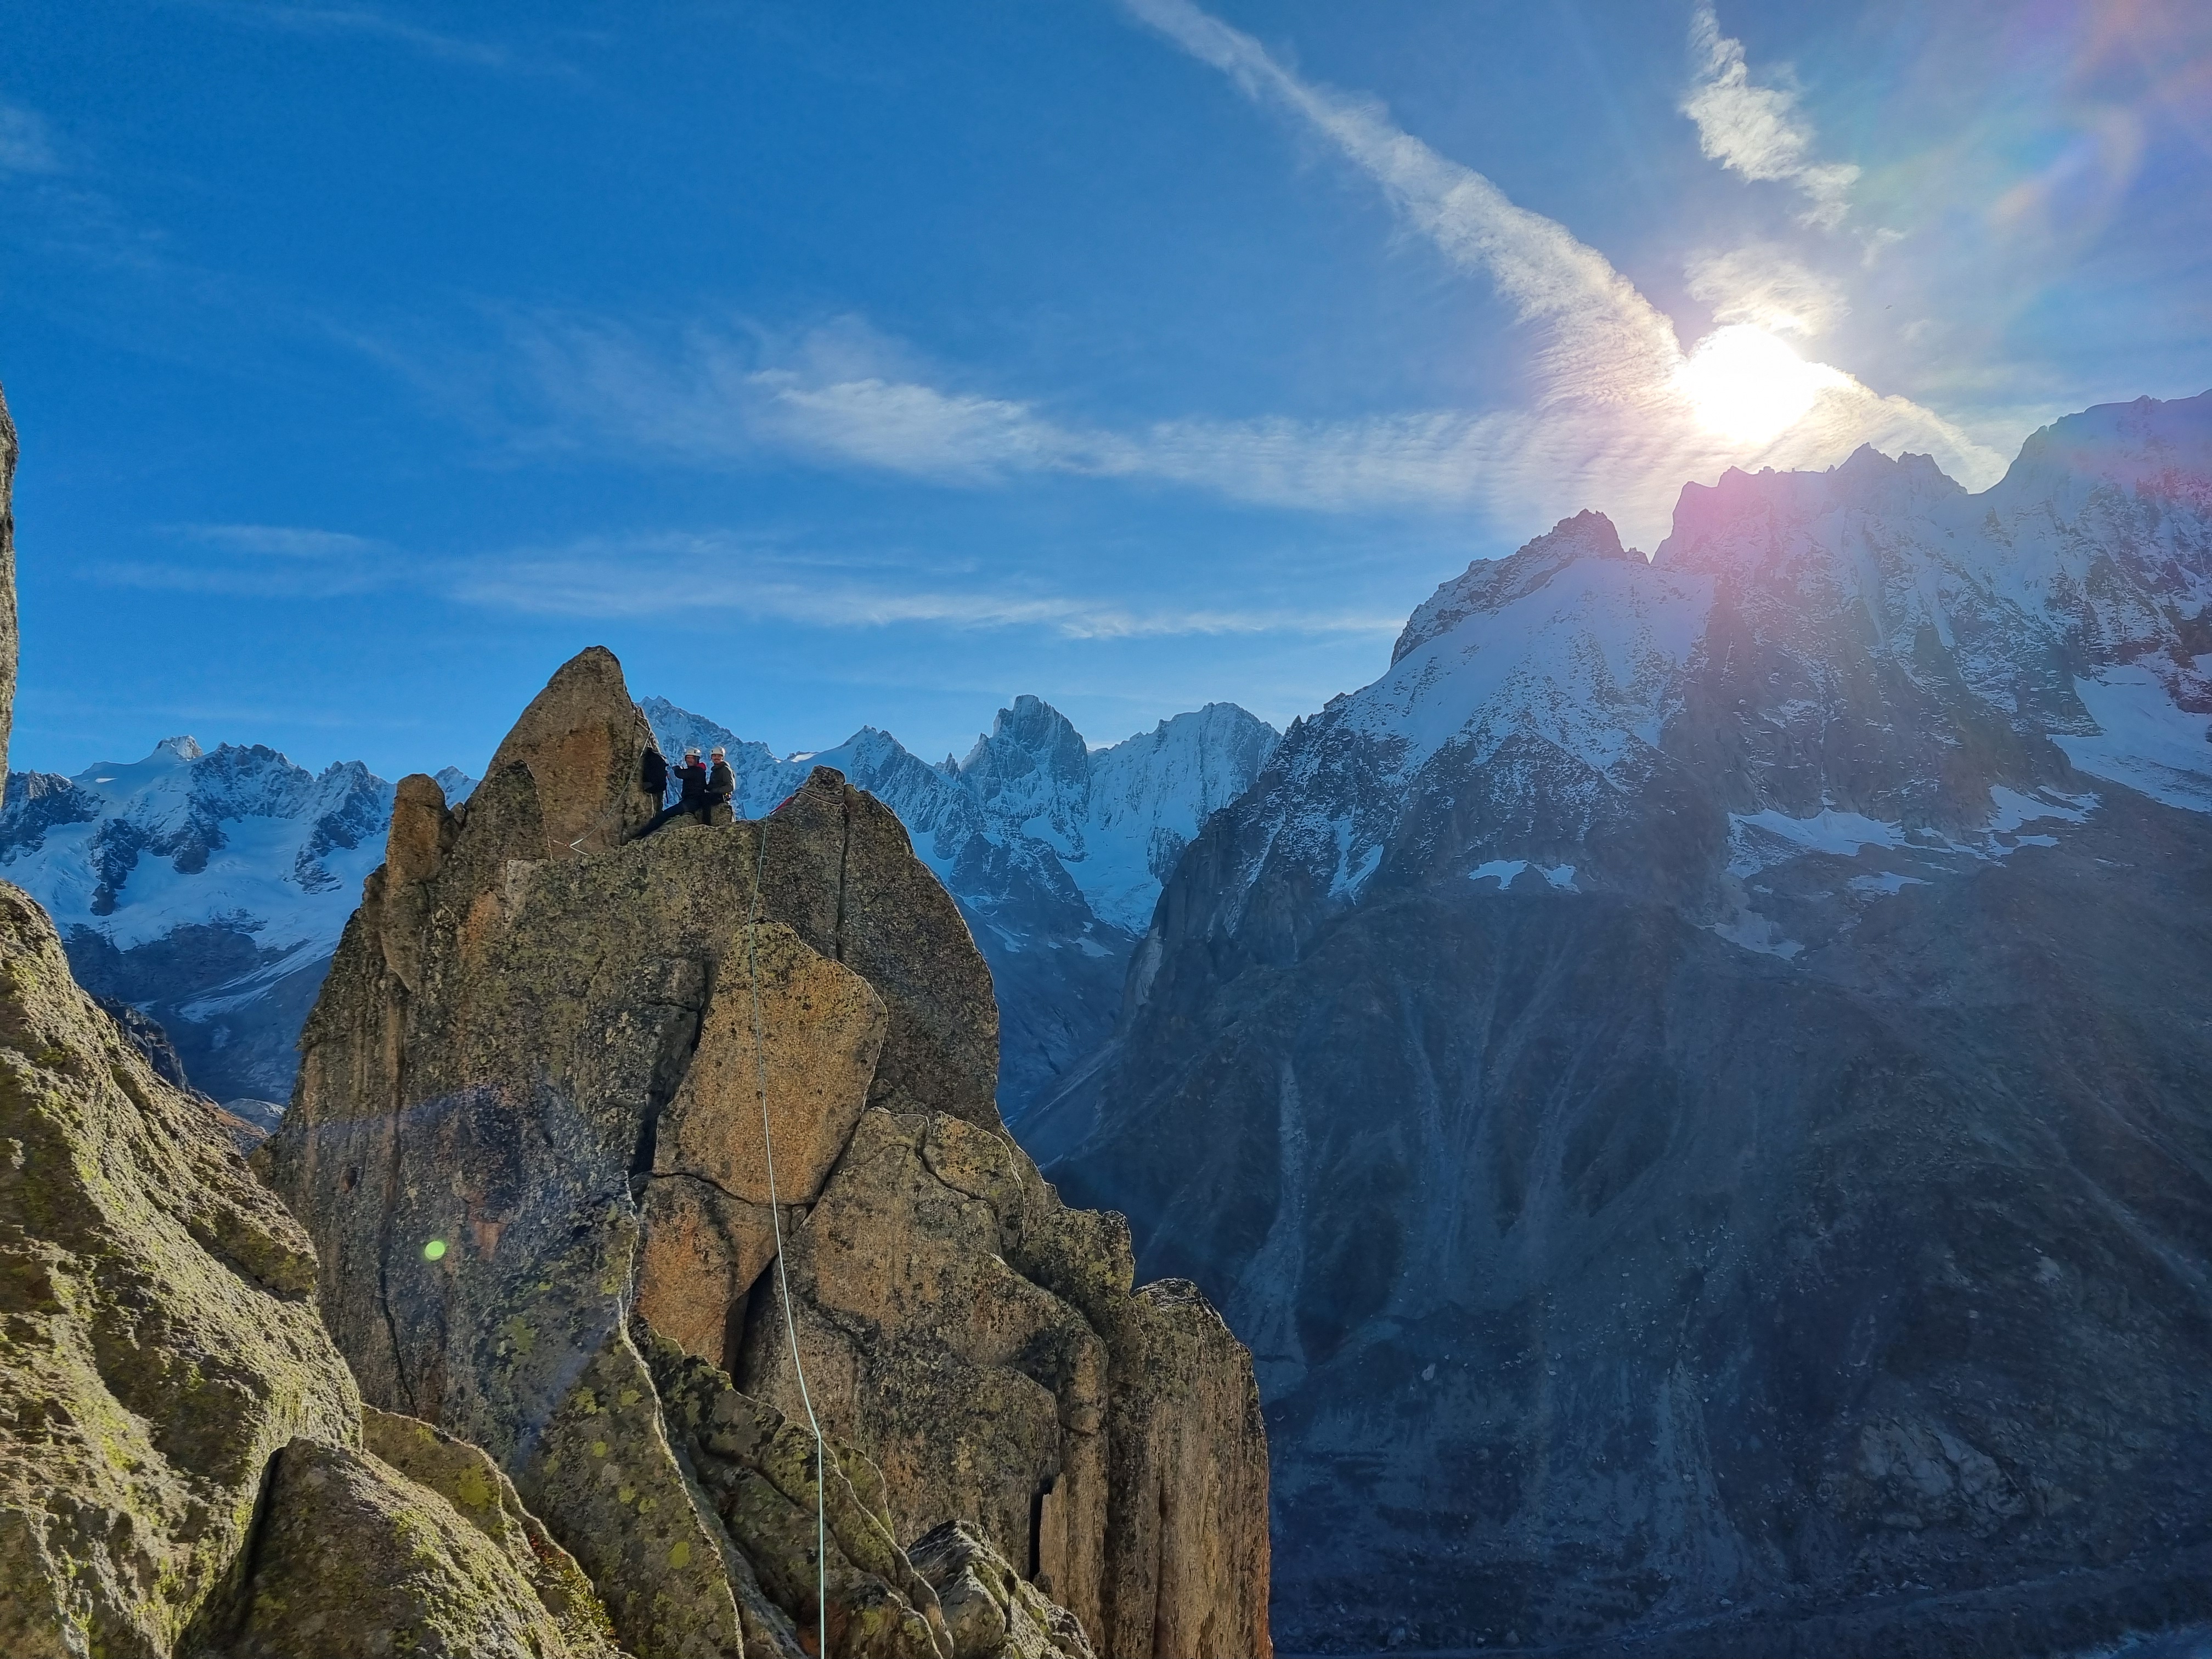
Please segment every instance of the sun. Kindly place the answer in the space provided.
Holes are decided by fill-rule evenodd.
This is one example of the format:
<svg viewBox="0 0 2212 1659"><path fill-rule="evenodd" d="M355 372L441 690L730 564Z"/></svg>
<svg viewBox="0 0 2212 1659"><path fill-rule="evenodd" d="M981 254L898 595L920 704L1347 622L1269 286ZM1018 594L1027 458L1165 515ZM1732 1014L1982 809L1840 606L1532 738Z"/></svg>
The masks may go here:
<svg viewBox="0 0 2212 1659"><path fill-rule="evenodd" d="M1738 443L1764 444L1790 428L1808 413L1821 389L1840 377L1833 369L1805 362L1783 341L1755 325L1740 324L1720 327L1699 343L1678 371L1678 383L1704 427Z"/></svg>

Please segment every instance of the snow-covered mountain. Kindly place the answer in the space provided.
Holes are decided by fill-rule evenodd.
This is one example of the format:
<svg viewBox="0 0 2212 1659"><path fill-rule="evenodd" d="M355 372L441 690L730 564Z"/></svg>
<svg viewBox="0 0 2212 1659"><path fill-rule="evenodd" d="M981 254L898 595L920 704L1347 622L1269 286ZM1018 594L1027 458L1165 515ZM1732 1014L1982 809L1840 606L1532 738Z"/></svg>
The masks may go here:
<svg viewBox="0 0 2212 1659"><path fill-rule="evenodd" d="M100 763L75 775L11 774L0 822L0 874L35 896L55 920L79 981L92 990L143 1006L170 1030L195 1085L222 1097L286 1098L295 1066L290 1048L367 873L380 862L393 790L357 763L337 763L314 775L268 747L226 745L204 754L191 737L176 737L136 763Z"/></svg>
<svg viewBox="0 0 2212 1659"><path fill-rule="evenodd" d="M1825 474L1742 474L1685 489L1671 536L1650 558L1623 549L1601 514L1581 514L1504 561L1477 562L1413 612L1382 678L1295 726L1248 815L1255 858L1278 868L1293 863L1339 903L1389 872L1412 878L1453 860L1498 883L1524 868L1592 887L1647 888L1656 877L1641 830L1650 796L1698 780L1720 792L1739 876L1852 834L1907 862L1985 855L2023 811L2054 821L2080 811L2084 777L2122 784L2171 805L2212 811L2212 550L2203 479L2212 466L2212 401L2098 408L2035 434L2002 483L1972 496L1920 456L1892 460L1866 448ZM1732 917L1757 905L1726 883L1708 898Z"/></svg>
<svg viewBox="0 0 2212 1659"><path fill-rule="evenodd" d="M194 1084L223 1098L288 1099L295 1065L292 1047L367 873L381 862L393 787L351 762L312 775L268 748L226 746L205 754L187 737L167 739L142 762L95 764L74 776L13 773L0 818L0 874L37 896L54 917L82 983L149 1011L171 1031ZM1005 712L965 763L931 767L874 727L821 753L785 758L656 697L644 704L664 746L726 744L740 781L740 809L753 816L769 811L817 764L835 766L891 805L966 911L999 976L1006 1056L1003 1098L1012 1115L1109 1032L1130 948L1149 919L1162 872L1207 815L1250 784L1278 734L1243 710L1218 703L1095 753L1050 706L1026 696ZM465 799L476 780L452 766L435 775L450 803Z"/></svg>
<svg viewBox="0 0 2212 1659"><path fill-rule="evenodd" d="M866 726L836 748L784 758L659 696L641 704L666 754L724 745L738 782L738 809L750 817L770 811L816 766L831 766L892 807L912 834L917 852L958 901L993 969L1001 1009L1001 1109L1012 1123L1067 1069L1105 1040L1117 1011L1128 952L1149 921L1164 878L1206 817L1249 788L1279 738L1274 729L1235 704L1212 703L1115 744L1092 750L1066 717L1036 696L1018 696L962 760L929 764L885 732Z"/></svg>
<svg viewBox="0 0 2212 1659"><path fill-rule="evenodd" d="M1996 486L1971 495L1923 459L1862 452L1824 474L1731 473L1683 491L1670 536L1647 561L1592 513L1446 582L1411 618L1382 678L1292 726L1249 793L1210 819L1176 867L1135 959L1113 1042L1023 1122L1024 1140L1071 1197L1128 1213L1143 1272L1197 1279L1255 1351L1273 1443L1279 1638L1311 1650L1492 1646L1660 1653L2083 1650L2138 1621L2212 1615L2212 1598L2157 1610L2177 1540L2212 1536L2212 397L2096 408L2037 433Z"/></svg>

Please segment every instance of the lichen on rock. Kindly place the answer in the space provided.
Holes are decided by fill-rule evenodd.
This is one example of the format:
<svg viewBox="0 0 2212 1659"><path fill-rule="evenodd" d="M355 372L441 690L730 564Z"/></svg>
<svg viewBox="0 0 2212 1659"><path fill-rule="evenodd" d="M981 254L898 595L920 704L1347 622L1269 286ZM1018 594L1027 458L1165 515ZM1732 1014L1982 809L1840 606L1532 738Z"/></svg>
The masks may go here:
<svg viewBox="0 0 2212 1659"><path fill-rule="evenodd" d="M282 1449L276 1461L255 1542L252 1572L234 1628L217 1650L233 1659L367 1659L402 1653L429 1659L558 1659L611 1652L611 1644L574 1644L500 1542L434 1493L373 1455L349 1447L301 1438Z"/></svg>
<svg viewBox="0 0 2212 1659"><path fill-rule="evenodd" d="M237 1565L270 1455L299 1436L340 1442L357 1435L358 1396L312 1302L316 1266L304 1232L251 1175L200 1103L161 1080L76 984L46 915L20 890L0 884L0 1313L7 1344L0 1392L0 1651L24 1655L91 1651L165 1653Z"/></svg>

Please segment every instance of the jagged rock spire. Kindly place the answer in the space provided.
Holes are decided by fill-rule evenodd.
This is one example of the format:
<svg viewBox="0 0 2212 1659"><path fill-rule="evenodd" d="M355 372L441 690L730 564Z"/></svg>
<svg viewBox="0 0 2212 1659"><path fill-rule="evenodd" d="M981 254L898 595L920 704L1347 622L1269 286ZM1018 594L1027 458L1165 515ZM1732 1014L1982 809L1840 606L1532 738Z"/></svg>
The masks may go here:
<svg viewBox="0 0 2212 1659"><path fill-rule="evenodd" d="M514 765L525 767L535 786L549 857L562 858L617 845L649 818L658 805L640 786L640 763L653 735L647 722L629 696L620 664L611 650L594 645L578 653L557 671L501 742L486 771L488 781Z"/></svg>

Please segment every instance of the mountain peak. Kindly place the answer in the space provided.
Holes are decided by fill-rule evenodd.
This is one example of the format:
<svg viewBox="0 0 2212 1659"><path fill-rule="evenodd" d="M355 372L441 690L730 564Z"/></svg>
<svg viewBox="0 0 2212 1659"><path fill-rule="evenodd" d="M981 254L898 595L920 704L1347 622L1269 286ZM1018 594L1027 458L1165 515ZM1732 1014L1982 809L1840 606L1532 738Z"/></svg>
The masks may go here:
<svg viewBox="0 0 2212 1659"><path fill-rule="evenodd" d="M163 738L155 746L155 754L167 753L179 760L189 762L202 758L205 751L191 735L178 735Z"/></svg>
<svg viewBox="0 0 2212 1659"><path fill-rule="evenodd" d="M1073 830L1072 818L1080 816L1088 786L1089 750L1082 736L1060 711L1033 695L1022 694L999 712L990 733L981 738L961 768L963 779L971 781L993 814L1019 821L1042 815L1064 832Z"/></svg>
<svg viewBox="0 0 2212 1659"><path fill-rule="evenodd" d="M1451 630L1471 614L1496 610L1539 586L1565 565L1583 557L1645 562L1643 554L1624 547L1611 520L1601 512L1587 509L1558 522L1549 532L1533 539L1505 560L1474 560L1462 574L1440 585L1430 599L1413 612L1392 651L1394 665L1420 646Z"/></svg>
<svg viewBox="0 0 2212 1659"><path fill-rule="evenodd" d="M2192 398L2163 401L2146 397L2128 403L2104 404L2064 416L2030 434L2006 476L1989 494L1999 502L2049 498L2066 512L2100 484L2110 484L2137 495L2203 512L2212 509L2212 391Z"/></svg>

